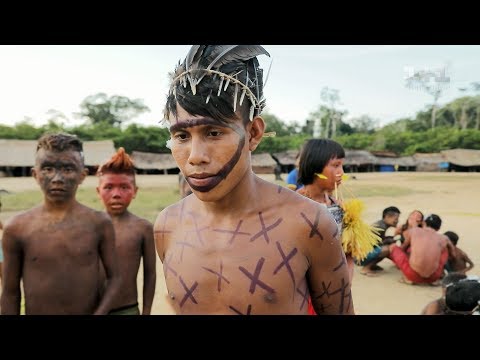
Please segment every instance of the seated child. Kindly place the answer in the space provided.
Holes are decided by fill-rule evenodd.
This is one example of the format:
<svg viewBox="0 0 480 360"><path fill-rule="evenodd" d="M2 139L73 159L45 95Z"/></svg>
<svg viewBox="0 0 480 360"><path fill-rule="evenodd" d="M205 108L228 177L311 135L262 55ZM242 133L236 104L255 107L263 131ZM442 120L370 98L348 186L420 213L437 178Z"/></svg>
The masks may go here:
<svg viewBox="0 0 480 360"><path fill-rule="evenodd" d="M464 251L457 247L459 237L456 233L451 231L448 231L444 233L450 240L455 247L455 254L449 255L449 258L445 266L445 270L448 272L458 272L465 273L473 268L474 264Z"/></svg>

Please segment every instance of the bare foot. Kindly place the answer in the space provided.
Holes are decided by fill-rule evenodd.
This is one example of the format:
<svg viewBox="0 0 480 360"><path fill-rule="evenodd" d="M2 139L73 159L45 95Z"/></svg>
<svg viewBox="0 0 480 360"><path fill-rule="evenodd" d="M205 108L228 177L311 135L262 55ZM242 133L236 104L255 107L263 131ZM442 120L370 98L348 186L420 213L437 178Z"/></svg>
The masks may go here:
<svg viewBox="0 0 480 360"><path fill-rule="evenodd" d="M372 265L370 269L373 271L382 271L384 270L381 266L374 264L376 265Z"/></svg>
<svg viewBox="0 0 480 360"><path fill-rule="evenodd" d="M402 277L398 280L401 284L402 283L410 285L414 285L415 283L409 280L404 277Z"/></svg>
<svg viewBox="0 0 480 360"><path fill-rule="evenodd" d="M375 277L379 276L379 274L373 271L369 270L362 270L359 272L363 275L370 277Z"/></svg>

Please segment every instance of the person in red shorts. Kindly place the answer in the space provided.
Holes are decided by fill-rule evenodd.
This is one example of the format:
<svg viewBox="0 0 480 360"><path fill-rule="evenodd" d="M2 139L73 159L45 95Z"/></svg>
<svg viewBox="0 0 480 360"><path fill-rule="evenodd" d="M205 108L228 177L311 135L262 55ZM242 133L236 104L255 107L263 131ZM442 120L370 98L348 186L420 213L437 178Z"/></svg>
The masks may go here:
<svg viewBox="0 0 480 360"><path fill-rule="evenodd" d="M424 219L423 227L417 227L411 228L404 232L405 240L400 247L395 244L390 245L390 253L389 257L403 273L403 281L407 283L418 283L431 284L442 278L444 266L448 258L449 254L454 254L455 248L447 236L438 233L442 223L441 218L435 214L431 214ZM410 246L410 253L405 251Z"/></svg>

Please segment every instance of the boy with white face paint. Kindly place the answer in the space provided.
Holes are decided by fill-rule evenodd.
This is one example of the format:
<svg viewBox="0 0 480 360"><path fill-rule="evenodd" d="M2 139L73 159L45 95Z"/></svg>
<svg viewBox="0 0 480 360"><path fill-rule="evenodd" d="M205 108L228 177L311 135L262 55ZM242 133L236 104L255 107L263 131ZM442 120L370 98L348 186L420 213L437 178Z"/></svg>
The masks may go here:
<svg viewBox="0 0 480 360"><path fill-rule="evenodd" d="M154 228L157 251L163 265L169 298L177 314L307 314L307 303L309 295L318 314L353 314L354 310L345 257L342 249L336 224L323 206L288 189L263 180L253 173L251 163L251 152L255 150L264 135L265 124L260 114L265 104L263 93L263 72L256 57L269 54L263 47L256 45L195 45L172 75L172 82L166 105L165 118L170 130L172 154L195 195L187 197L163 210L157 218Z"/></svg>

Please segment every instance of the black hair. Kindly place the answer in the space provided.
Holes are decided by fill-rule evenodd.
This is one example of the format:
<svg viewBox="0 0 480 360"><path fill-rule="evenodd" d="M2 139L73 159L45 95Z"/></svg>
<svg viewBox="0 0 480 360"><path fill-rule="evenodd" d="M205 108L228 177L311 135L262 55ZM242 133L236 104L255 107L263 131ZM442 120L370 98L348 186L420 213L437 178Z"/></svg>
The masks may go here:
<svg viewBox="0 0 480 360"><path fill-rule="evenodd" d="M459 238L458 234L452 231L448 231L443 234L446 235L455 246L457 245Z"/></svg>
<svg viewBox="0 0 480 360"><path fill-rule="evenodd" d="M82 141L75 135L73 135L66 133L46 133L39 138L36 151L38 152L41 149L57 152L60 152L68 150L72 150L80 153L80 157L83 165L84 160L83 147Z"/></svg>
<svg viewBox="0 0 480 360"><path fill-rule="evenodd" d="M466 277L468 276L463 273L457 272L451 272L446 275L445 275L441 281L441 283L442 287L446 287L451 284L458 282L460 280L468 278Z"/></svg>
<svg viewBox="0 0 480 360"><path fill-rule="evenodd" d="M448 309L458 312L469 312L473 311L475 307L477 307L480 300L480 283L476 280L464 279L466 280L461 280L447 287L446 291L446 295L445 299Z"/></svg>
<svg viewBox="0 0 480 360"><path fill-rule="evenodd" d="M385 218L386 216L390 216L394 215L399 214L401 213L399 209L398 208L394 206L390 206L390 207L385 208L382 213L382 218Z"/></svg>
<svg viewBox="0 0 480 360"><path fill-rule="evenodd" d="M437 231L440 229L442 222L441 218L437 215L435 214L431 214L427 216L424 221L428 227L432 228Z"/></svg>
<svg viewBox="0 0 480 360"><path fill-rule="evenodd" d="M246 124L250 121L250 110L251 104L247 95L245 95L241 106L238 101L242 95L242 89L241 87L235 95L235 85L230 85L225 89L226 82L230 80L222 78L216 74L215 75L207 74L205 70L205 74L200 83L196 84L194 94L187 80L184 85L182 80L172 84L174 91L170 91L167 97L165 112L166 116L170 113L177 116L177 103L191 115L199 115L211 118L226 123L231 123L237 116L233 109L233 103L237 100L237 107L241 112L243 123ZM215 70L228 75L235 76L241 82L247 86L259 101L263 98L263 70L259 67L259 63L257 57L251 57L246 61L234 56L223 62L221 66ZM204 70L209 64L202 64L216 51L218 51L223 45L201 45L202 50L198 51L199 55L198 63L203 65ZM181 65L177 66L172 77L176 77L186 71L186 59ZM262 110L256 107L253 116L258 116Z"/></svg>
<svg viewBox="0 0 480 360"><path fill-rule="evenodd" d="M310 139L306 141L301 149L300 156L298 176L298 182L305 185L308 185L313 183L315 177L315 173L321 173L330 160L335 159L341 159L345 158L345 149L337 142L330 139Z"/></svg>

